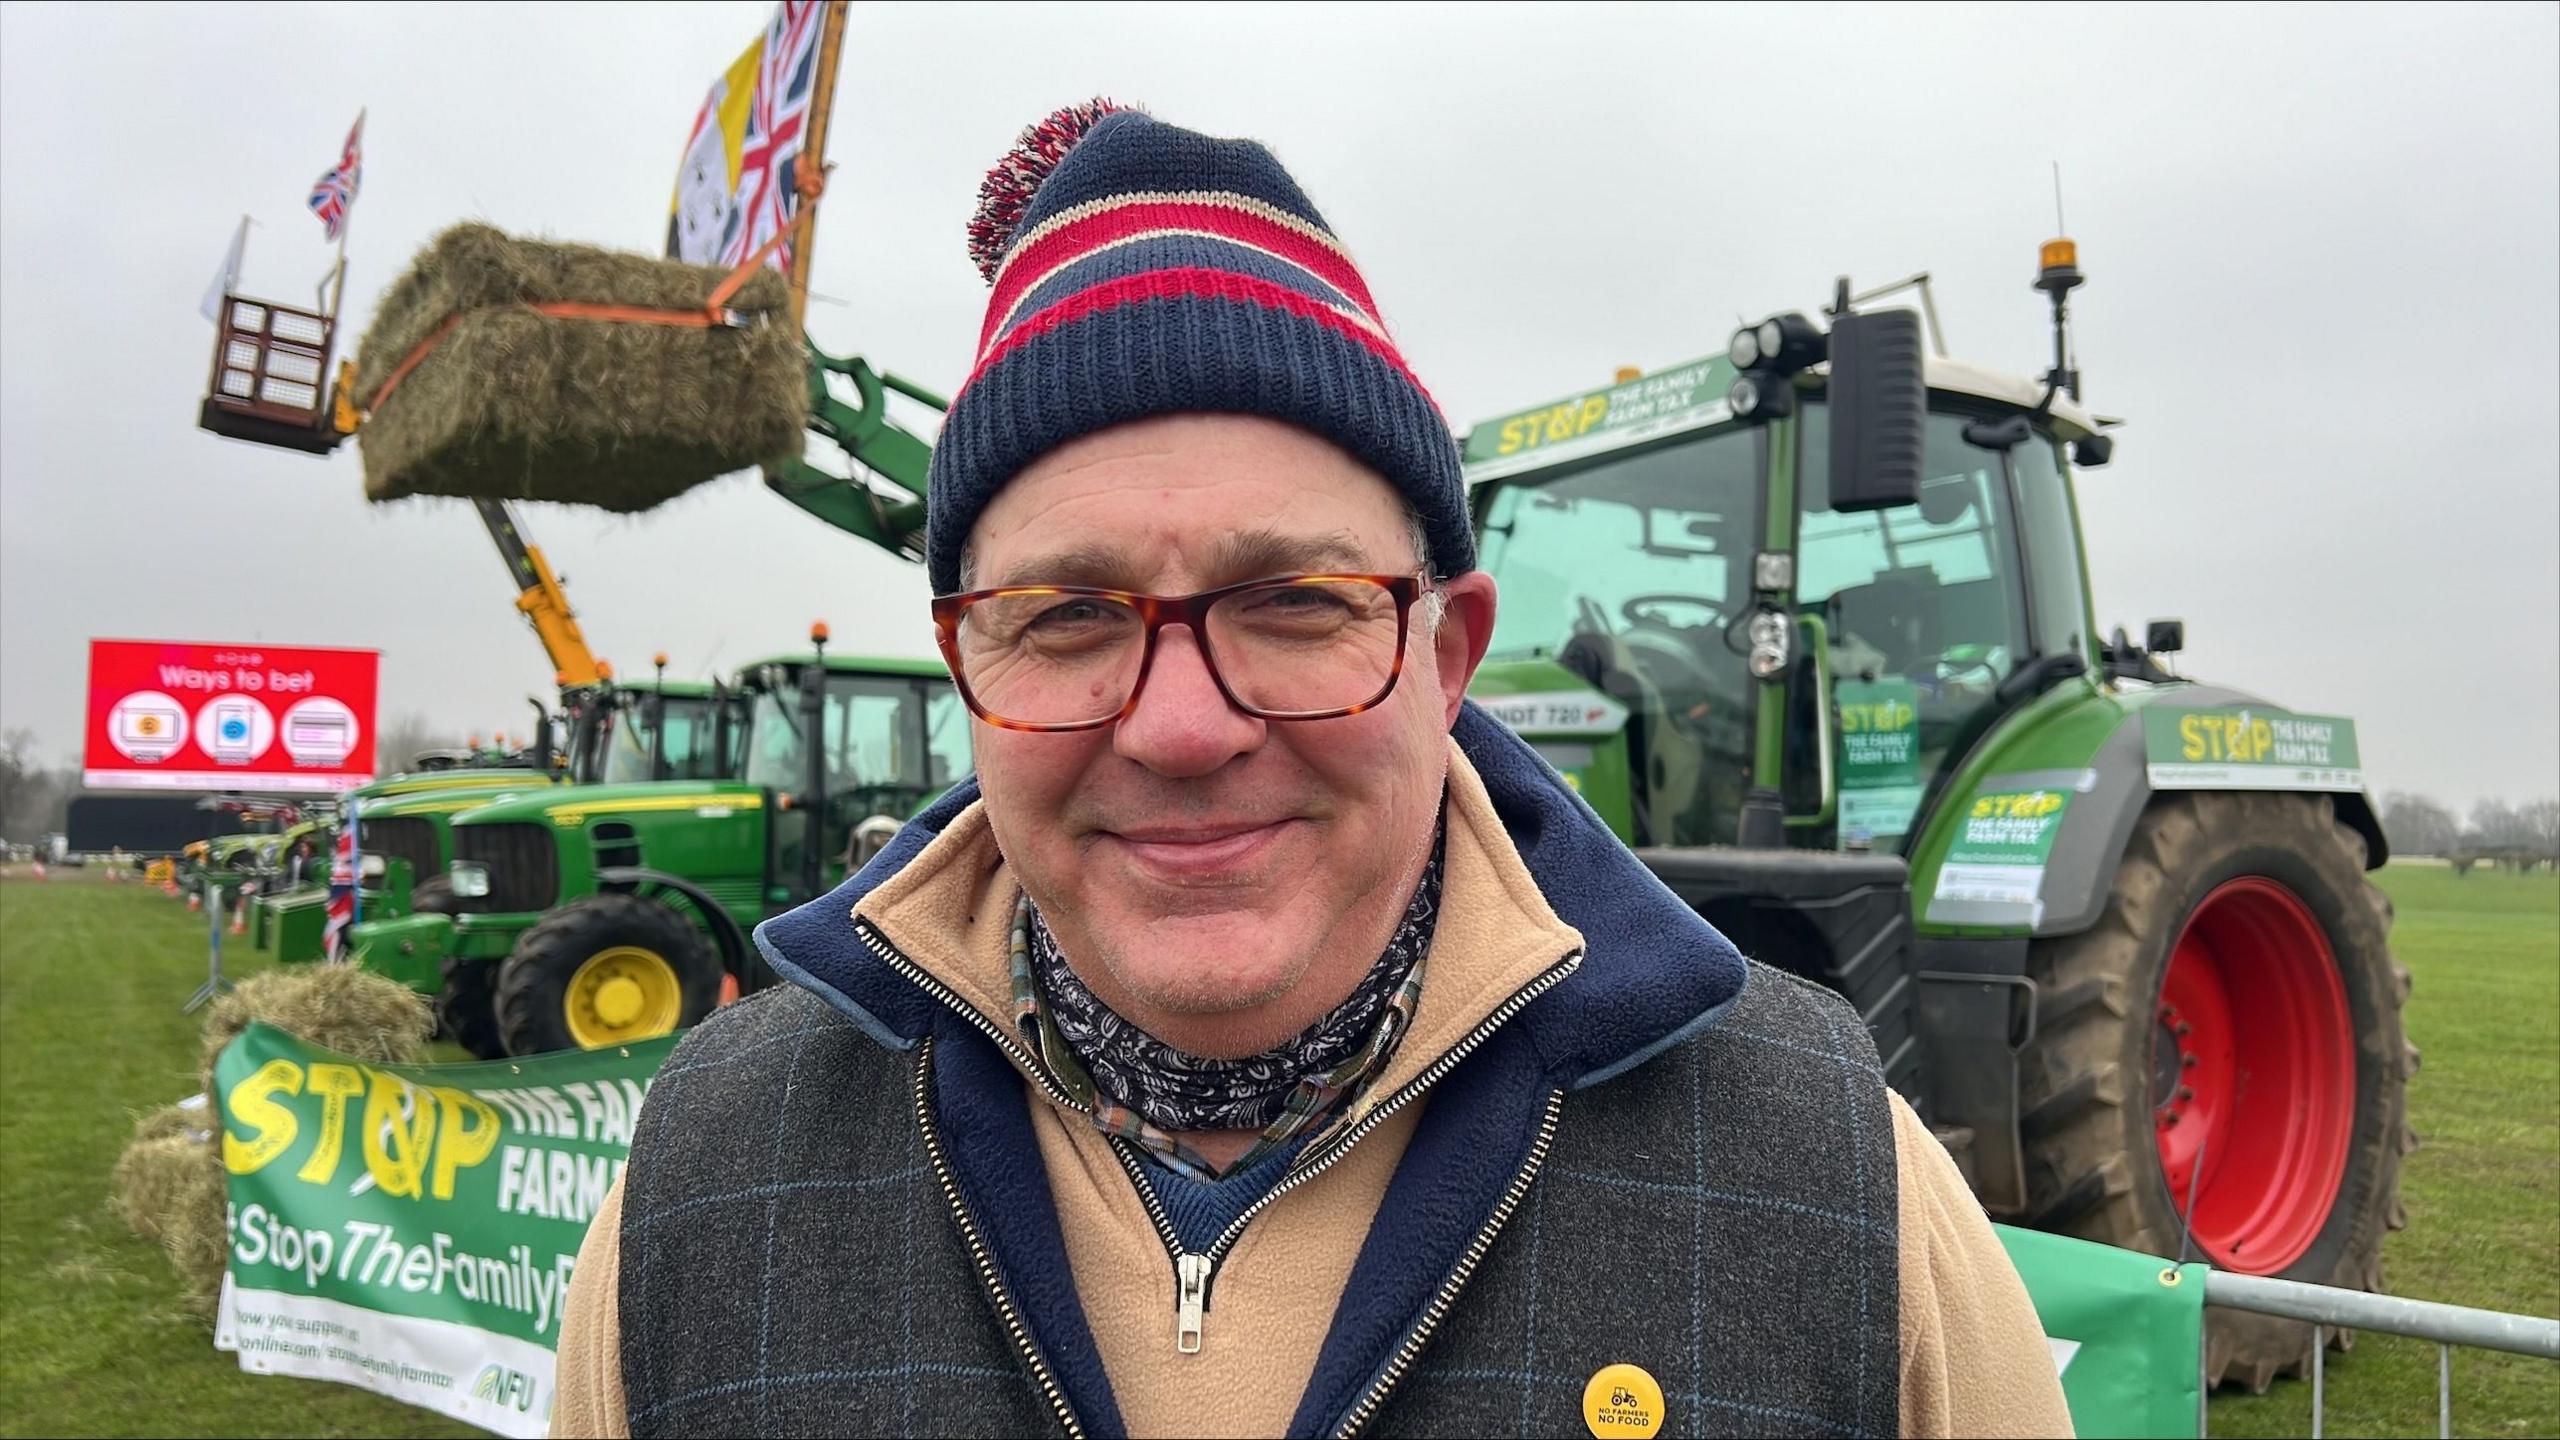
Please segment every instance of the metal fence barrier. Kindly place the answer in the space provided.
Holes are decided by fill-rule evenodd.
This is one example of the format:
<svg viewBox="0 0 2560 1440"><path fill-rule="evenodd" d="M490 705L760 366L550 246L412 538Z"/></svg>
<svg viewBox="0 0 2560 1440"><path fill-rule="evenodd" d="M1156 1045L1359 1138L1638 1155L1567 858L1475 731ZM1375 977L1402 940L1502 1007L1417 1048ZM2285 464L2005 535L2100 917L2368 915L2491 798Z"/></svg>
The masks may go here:
<svg viewBox="0 0 2560 1440"><path fill-rule="evenodd" d="M2560 1361L2560 1319L2549 1319L2215 1270L2206 1273L2205 1304L2305 1321L2313 1323L2311 1437L2319 1440L2323 1433L2327 1331L2335 1327L2435 1341L2439 1354L2439 1434L2449 1440L2451 1429L2450 1358L2452 1346L2463 1345ZM2206 1435L2204 1404L2200 1396L2197 1434Z"/></svg>

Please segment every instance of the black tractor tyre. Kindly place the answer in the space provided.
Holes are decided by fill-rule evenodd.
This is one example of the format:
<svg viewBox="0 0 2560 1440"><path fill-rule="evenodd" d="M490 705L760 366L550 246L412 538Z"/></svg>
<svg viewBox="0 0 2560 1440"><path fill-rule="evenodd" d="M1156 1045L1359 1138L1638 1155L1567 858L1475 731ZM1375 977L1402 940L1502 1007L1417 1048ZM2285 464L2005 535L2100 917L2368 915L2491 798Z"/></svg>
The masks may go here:
<svg viewBox="0 0 2560 1440"><path fill-rule="evenodd" d="M499 964L488 961L447 956L441 963L443 986L436 999L435 1007L439 1036L458 1043L477 1060L503 1059L507 1053L496 1015L495 996Z"/></svg>
<svg viewBox="0 0 2560 1440"><path fill-rule="evenodd" d="M2186 792L2157 795L2135 826L2099 923L2083 933L2034 941L2028 966L2039 987L2039 1031L2020 1059L2020 1099L2030 1225L2168 1258L2180 1253L2183 1226L2156 1143L2152 1098L2155 1021L2173 948L2200 901L2229 879L2263 875L2291 889L2324 931L2339 969L2354 1034L2355 1108L2342 1181L2327 1218L2306 1252L2280 1272L2283 1278L2364 1290L2382 1289L2382 1239L2407 1223L2400 1195L2401 1161L2418 1143L2406 1120L2406 1086L2420 1059L2403 1034L2402 1011L2412 980L2388 952L2391 901L2365 878L2366 843L2321 794ZM2245 1312L2207 1311L2205 1381L2239 1383L2260 1394L2279 1376L2308 1373L2314 1336L2310 1324ZM2352 1332L2331 1330L2331 1344L2348 1349Z"/></svg>
<svg viewBox="0 0 2560 1440"><path fill-rule="evenodd" d="M461 906L448 878L440 876L416 884L411 891L411 913L416 914L432 914L453 915L461 913Z"/></svg>
<svg viewBox="0 0 2560 1440"><path fill-rule="evenodd" d="M518 1056L581 1048L567 1021L571 982L585 962L607 949L628 946L652 951L674 968L681 990L677 1029L695 1024L717 1006L724 970L712 945L682 914L662 904L628 894L608 893L585 897L549 913L519 937L508 959L498 968L495 1012L507 1054Z"/></svg>

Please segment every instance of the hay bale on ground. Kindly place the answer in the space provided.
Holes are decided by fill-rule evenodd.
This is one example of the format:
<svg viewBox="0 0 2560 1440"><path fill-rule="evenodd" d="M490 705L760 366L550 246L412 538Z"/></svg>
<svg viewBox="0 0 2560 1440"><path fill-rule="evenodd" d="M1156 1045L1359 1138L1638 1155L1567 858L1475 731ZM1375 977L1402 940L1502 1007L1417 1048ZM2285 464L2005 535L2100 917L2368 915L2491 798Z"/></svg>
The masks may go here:
<svg viewBox="0 0 2560 1440"><path fill-rule="evenodd" d="M201 1066L205 1093L215 1094L212 1071L220 1052L253 1021L267 1022L307 1043L361 1060L383 1063L417 1063L425 1060L435 1021L427 1001L406 986L351 965L324 964L272 971L250 977L221 998L206 1014Z"/></svg>
<svg viewBox="0 0 2560 1440"><path fill-rule="evenodd" d="M713 477L799 454L809 406L802 340L788 320L786 282L772 268L761 269L726 305L749 319L744 326L698 328L546 316L528 307L550 300L699 311L727 272L589 246L514 239L486 225L464 224L439 235L382 299L357 355L357 395L370 398L416 347L452 318L455 324L358 431L370 498L379 501L424 494L569 501L625 512L648 509Z"/></svg>
<svg viewBox="0 0 2560 1440"><path fill-rule="evenodd" d="M180 1208L180 1199L192 1192L196 1171L221 1172L218 1153L210 1142L180 1132L140 1135L121 1152L111 1174L110 1197L112 1208L130 1229L143 1239L158 1242L165 1236L170 1217Z"/></svg>
<svg viewBox="0 0 2560 1440"><path fill-rule="evenodd" d="M171 1262L185 1310L203 1321L213 1319L228 1255L227 1180L217 1140L184 1133L140 1137L128 1145L115 1166L110 1187L113 1209L137 1235L160 1246Z"/></svg>
<svg viewBox="0 0 2560 1440"><path fill-rule="evenodd" d="M189 1313L209 1322L214 1316L228 1259L228 1185L217 1142L198 1142L180 1137L143 1143L166 1148L169 1158L165 1163L159 1242L178 1279L181 1299Z"/></svg>

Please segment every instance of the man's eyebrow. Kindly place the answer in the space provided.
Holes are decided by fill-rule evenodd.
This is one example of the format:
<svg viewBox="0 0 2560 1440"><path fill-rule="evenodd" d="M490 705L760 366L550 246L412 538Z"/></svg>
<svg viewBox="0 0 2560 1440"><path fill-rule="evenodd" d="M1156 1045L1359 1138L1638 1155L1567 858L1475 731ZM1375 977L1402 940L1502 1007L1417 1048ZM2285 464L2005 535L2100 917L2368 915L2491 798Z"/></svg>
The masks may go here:
<svg viewBox="0 0 2560 1440"><path fill-rule="evenodd" d="M1218 538L1210 551L1206 581L1212 585L1286 574L1368 571L1373 561L1354 535L1347 530L1315 535L1293 534L1262 528L1231 532ZM1090 541L1024 557L1011 564L990 587L1054 585L1143 590L1148 580L1126 549L1106 541Z"/></svg>
<svg viewBox="0 0 2560 1440"><path fill-rule="evenodd" d="M1125 589L1136 579L1134 560L1120 546L1095 540L1017 559L991 586L1062 585Z"/></svg>
<svg viewBox="0 0 2560 1440"><path fill-rule="evenodd" d="M1369 570L1372 562L1366 550L1348 529L1320 535L1297 535L1263 528L1231 532L1218 540L1211 553L1211 573L1220 583L1287 574Z"/></svg>

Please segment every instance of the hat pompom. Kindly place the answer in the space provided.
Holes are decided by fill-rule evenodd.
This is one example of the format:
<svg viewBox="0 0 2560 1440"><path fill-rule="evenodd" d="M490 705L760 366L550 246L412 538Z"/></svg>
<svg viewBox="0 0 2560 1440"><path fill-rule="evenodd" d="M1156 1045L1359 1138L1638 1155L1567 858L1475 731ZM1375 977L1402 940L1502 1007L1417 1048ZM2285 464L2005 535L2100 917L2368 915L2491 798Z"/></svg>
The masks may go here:
<svg viewBox="0 0 2560 1440"><path fill-rule="evenodd" d="M1062 108L1022 130L1013 148L989 170L980 187L978 206L967 226L969 255L989 284L993 284L1005 251L1039 185L1103 116L1128 108L1099 95L1088 101Z"/></svg>

